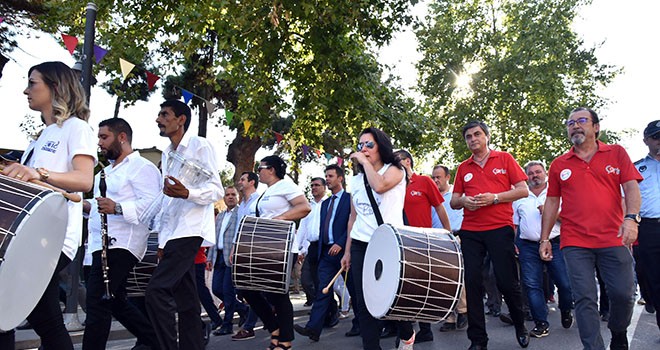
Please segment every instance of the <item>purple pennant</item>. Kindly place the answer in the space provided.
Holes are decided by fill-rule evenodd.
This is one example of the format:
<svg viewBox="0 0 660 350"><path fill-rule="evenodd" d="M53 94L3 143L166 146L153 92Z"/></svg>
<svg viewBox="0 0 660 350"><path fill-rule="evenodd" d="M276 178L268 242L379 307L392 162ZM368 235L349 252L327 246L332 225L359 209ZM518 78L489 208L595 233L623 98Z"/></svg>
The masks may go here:
<svg viewBox="0 0 660 350"><path fill-rule="evenodd" d="M94 55L96 63L98 64L108 52L109 51L97 45L94 45Z"/></svg>
<svg viewBox="0 0 660 350"><path fill-rule="evenodd" d="M4 17L0 16L0 22L1 24L4 20Z"/></svg>
<svg viewBox="0 0 660 350"><path fill-rule="evenodd" d="M182 89L182 94L184 98L184 101L187 105L191 99L192 99L193 95L192 93L184 89Z"/></svg>
<svg viewBox="0 0 660 350"><path fill-rule="evenodd" d="M306 157L309 152L309 147L306 145L304 144L302 145L303 157Z"/></svg>

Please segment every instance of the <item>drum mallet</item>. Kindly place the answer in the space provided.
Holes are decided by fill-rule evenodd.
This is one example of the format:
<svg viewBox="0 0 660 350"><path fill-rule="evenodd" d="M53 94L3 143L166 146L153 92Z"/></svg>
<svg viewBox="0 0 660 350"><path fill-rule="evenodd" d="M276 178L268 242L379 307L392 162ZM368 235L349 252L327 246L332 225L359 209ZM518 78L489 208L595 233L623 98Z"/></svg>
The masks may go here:
<svg viewBox="0 0 660 350"><path fill-rule="evenodd" d="M343 268L337 272L337 273L324 289L322 290L323 294L328 294L333 285L336 280L341 274L343 272Z"/></svg>

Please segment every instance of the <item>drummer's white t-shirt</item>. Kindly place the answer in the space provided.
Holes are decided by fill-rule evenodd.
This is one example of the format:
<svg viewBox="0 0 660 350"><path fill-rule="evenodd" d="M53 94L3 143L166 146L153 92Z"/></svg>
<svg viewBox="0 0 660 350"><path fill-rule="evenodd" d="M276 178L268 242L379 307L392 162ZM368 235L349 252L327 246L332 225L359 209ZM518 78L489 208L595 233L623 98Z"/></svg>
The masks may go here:
<svg viewBox="0 0 660 350"><path fill-rule="evenodd" d="M273 218L291 209L292 205L288 202L299 196L304 196L304 194L300 188L291 180L287 178L284 178L267 188L266 190L258 201L259 216L265 218Z"/></svg>
<svg viewBox="0 0 660 350"><path fill-rule="evenodd" d="M360 173L352 178L350 187L351 191L353 204L357 215L350 234L351 238L357 240L364 242L369 242L373 233L378 226L377 220L373 210L364 184L363 173ZM406 187L405 172L401 170L401 180L391 189L383 194L379 194L372 190L376 202L378 206L384 222L397 226L403 226L403 209L405 198L405 191ZM377 172L382 176L392 164L386 164Z"/></svg>
<svg viewBox="0 0 660 350"><path fill-rule="evenodd" d="M64 121L61 127L54 123L45 128L37 140L31 143L24 153L22 163L33 149L32 155L26 166L37 168L41 167L54 172L68 172L73 170L72 159L77 155L87 155L93 157L95 165L97 160L97 139L90 125L86 122L74 116ZM68 220L66 236L63 251L72 261L82 240L83 217L82 202L76 203L68 200Z"/></svg>

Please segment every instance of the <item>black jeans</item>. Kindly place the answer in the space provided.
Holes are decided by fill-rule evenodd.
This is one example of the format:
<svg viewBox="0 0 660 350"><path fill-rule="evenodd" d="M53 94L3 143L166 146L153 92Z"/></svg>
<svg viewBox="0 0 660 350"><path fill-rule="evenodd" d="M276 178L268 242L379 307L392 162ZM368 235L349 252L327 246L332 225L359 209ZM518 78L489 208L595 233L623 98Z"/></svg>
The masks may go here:
<svg viewBox="0 0 660 350"><path fill-rule="evenodd" d="M486 345L488 340L485 324L484 306L482 297L483 283L482 272L486 253L490 256L493 266L497 287L504 297L517 330L524 328L524 314L522 308L522 296L514 245L514 231L512 227L506 226L497 229L485 231L474 231L460 230L460 236L465 268L465 283L468 314L468 337L473 344Z"/></svg>
<svg viewBox="0 0 660 350"><path fill-rule="evenodd" d="M364 350L381 350L380 343L381 321L373 317L369 312L365 303L362 277L365 254L368 244L357 240L352 240L351 249L351 278L353 279L355 290L355 296L357 300L357 305L360 329ZM398 334L400 339L406 340L411 338L413 334L412 322L402 321L395 321L398 330Z"/></svg>
<svg viewBox="0 0 660 350"><path fill-rule="evenodd" d="M306 296L307 302L313 302L319 289L318 266L319 263L318 258L318 241L310 242L307 254L305 257L302 267L301 276L301 284Z"/></svg>
<svg viewBox="0 0 660 350"><path fill-rule="evenodd" d="M151 278L146 291L146 307L160 345L161 350L174 350L178 349L193 350L200 350L204 348L201 330L200 304L196 287L194 259L203 240L201 237L194 236L175 239L168 241L163 250L163 255ZM177 340L177 321L174 314L178 314L178 343Z"/></svg>
<svg viewBox="0 0 660 350"><path fill-rule="evenodd" d="M639 255L641 264L644 266L644 272L645 278L649 286L648 294L650 294L650 300L645 297L645 301L652 304L656 309L656 322L658 327L660 327L660 269L657 268L660 266L660 219L643 219L639 226Z"/></svg>
<svg viewBox="0 0 660 350"><path fill-rule="evenodd" d="M107 257L108 265L109 288L113 297L110 301L103 299L106 289L103 277L101 251L92 252L93 260L88 281L86 302L87 306L87 314L85 330L83 338L83 346L85 350L97 349L101 350L105 349L109 334L113 315L127 330L138 338L139 343L148 345L153 348L157 348L158 344L155 333L146 315L127 300L125 287L127 276L138 260L131 252L125 249L119 248L117 249L108 249Z"/></svg>
<svg viewBox="0 0 660 350"><path fill-rule="evenodd" d="M250 290L243 290L241 293L252 309L262 321L266 329L271 333L279 328L279 334L278 338L279 342L290 342L294 340L293 319L293 309L291 301L288 294L280 294L269 292L262 292ZM272 308L276 309L274 314Z"/></svg>

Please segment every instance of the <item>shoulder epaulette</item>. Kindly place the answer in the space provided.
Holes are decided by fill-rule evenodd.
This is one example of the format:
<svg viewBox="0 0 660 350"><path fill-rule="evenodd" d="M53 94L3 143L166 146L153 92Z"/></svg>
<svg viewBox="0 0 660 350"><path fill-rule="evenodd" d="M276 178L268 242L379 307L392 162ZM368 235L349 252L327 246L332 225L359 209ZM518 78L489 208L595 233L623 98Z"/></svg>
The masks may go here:
<svg viewBox="0 0 660 350"><path fill-rule="evenodd" d="M637 165L643 162L645 158L643 158L639 160L635 162L634 161L634 165Z"/></svg>

